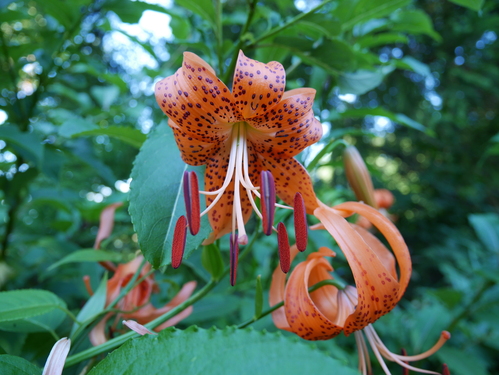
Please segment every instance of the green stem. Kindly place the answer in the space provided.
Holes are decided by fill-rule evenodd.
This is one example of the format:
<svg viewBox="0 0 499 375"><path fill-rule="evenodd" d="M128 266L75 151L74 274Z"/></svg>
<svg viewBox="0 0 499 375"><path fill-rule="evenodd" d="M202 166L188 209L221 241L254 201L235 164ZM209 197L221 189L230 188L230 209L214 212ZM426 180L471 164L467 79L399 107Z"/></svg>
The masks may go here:
<svg viewBox="0 0 499 375"><path fill-rule="evenodd" d="M452 332L456 327L460 321L470 315L473 311L474 306L481 298L486 291L496 283L488 279L477 292L467 305L462 309L461 313L454 318L448 326L446 330Z"/></svg>
<svg viewBox="0 0 499 375"><path fill-rule="evenodd" d="M246 327L255 322L268 315L274 311L278 309L284 305L284 301L282 301L262 312L259 317L255 317L237 326L237 328L241 329ZM328 285L332 285L341 290L345 289L346 285L345 284L334 279L324 280L319 282L308 288L308 293L311 293L324 286Z"/></svg>
<svg viewBox="0 0 499 375"><path fill-rule="evenodd" d="M226 70L223 81L228 85L231 73L234 71L240 49L242 48L244 42L243 39L244 36L248 31L253 19L256 8L257 2L259 0L252 0L249 4L248 16L239 36L238 41L233 51L230 65L228 69Z"/></svg>
<svg viewBox="0 0 499 375"><path fill-rule="evenodd" d="M342 139L335 140L333 139L321 150L307 166L306 168L310 171L314 169L322 157L331 152L338 146L340 145L344 145L346 147L350 146L347 142Z"/></svg>
<svg viewBox="0 0 499 375"><path fill-rule="evenodd" d="M90 348L67 358L65 365L67 367L74 365L80 362L91 358L97 355L105 353L116 348L124 343L130 338L139 336L138 334L132 331L112 339L101 345ZM163 323L181 312L185 309L204 297L206 295L217 285L217 281L212 280L200 290L185 301L163 315L145 325L148 329L152 330Z"/></svg>
<svg viewBox="0 0 499 375"><path fill-rule="evenodd" d="M222 4L221 0L215 0L215 20L216 24L215 27L215 31L217 43L217 52L219 71L221 74L223 71L223 38L222 15Z"/></svg>

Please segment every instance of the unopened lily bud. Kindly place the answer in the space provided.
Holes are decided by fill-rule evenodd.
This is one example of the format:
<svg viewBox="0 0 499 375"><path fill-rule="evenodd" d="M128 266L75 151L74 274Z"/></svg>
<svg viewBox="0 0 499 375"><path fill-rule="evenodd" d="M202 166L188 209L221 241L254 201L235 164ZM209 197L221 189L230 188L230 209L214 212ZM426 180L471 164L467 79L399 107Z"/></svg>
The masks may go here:
<svg viewBox="0 0 499 375"><path fill-rule="evenodd" d="M363 202L375 208L378 208L374 196L374 190L371 178L363 159L355 146L348 146L343 153L343 158L345 171L348 181L354 192L358 200Z"/></svg>

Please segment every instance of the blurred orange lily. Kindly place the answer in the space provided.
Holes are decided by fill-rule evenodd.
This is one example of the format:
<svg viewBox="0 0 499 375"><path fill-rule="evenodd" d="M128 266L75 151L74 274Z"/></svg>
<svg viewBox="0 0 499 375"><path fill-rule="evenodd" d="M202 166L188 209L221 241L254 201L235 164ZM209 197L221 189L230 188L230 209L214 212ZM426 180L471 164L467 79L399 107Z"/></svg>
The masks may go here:
<svg viewBox="0 0 499 375"><path fill-rule="evenodd" d="M283 66L275 61L265 64L246 57L241 50L237 61L231 91L217 77L212 67L194 53L185 52L182 66L175 74L156 83L155 93L158 104L167 116L183 160L191 166L206 165L204 180L205 191L198 192L205 195L207 207L201 214L197 212L198 203L197 181L194 173L184 175L184 193L186 197L187 219L181 217L178 222L177 241L174 240L172 263L178 266L182 257L185 240L185 226L189 226L192 234L196 234L199 227L199 217L207 213L213 232L205 242L210 243L226 234L231 232L231 265L237 265L238 244L246 244L248 240L245 225L253 210L262 218L265 234L270 235L273 229L273 214L276 193L287 204L295 207L296 193L300 194L298 200L305 201L305 205L314 206L315 198L311 182L305 169L293 157L310 145L318 141L323 133L321 123L315 119L312 109L315 92L313 88L303 88L285 91L286 74ZM261 209L255 203L255 196L261 198ZM300 216L305 214L303 209L298 209Z"/></svg>
<svg viewBox="0 0 499 375"><path fill-rule="evenodd" d="M185 284L178 293L171 301L161 308L155 308L150 301L151 295L157 286L155 284L153 275L151 274L144 279L140 284L130 290L118 303L115 308L124 312L118 313L109 313L90 331L89 338L93 345L97 346L107 341L106 332L106 325L108 320L114 315L116 315L116 322L121 321L121 318L134 320L141 324L145 324L164 314L188 299L196 288L196 282L192 281ZM127 285L138 270L144 259L141 255L130 262L118 265L115 273L112 278L107 281L106 308L110 305ZM173 326L191 314L193 308L190 306L177 315L155 328L155 331L159 331L167 327ZM151 267L147 262L140 271L140 277L144 276L150 271ZM85 281L90 294L92 294L87 278Z"/></svg>
<svg viewBox="0 0 499 375"><path fill-rule="evenodd" d="M362 228L351 224L351 230L361 237L365 244L369 244L385 270L379 270L380 274L371 274L364 269L352 268L357 287L350 286L340 289L334 285L325 285L309 294L308 288L323 280L334 280L330 273L334 269L324 257L334 257L336 253L324 247L309 255L306 261L299 263L291 273L286 284L286 275L277 267L273 274L269 300L271 306L283 301L285 305L271 313L273 320L278 328L292 332L307 340L325 340L334 337L343 331L347 337L353 331L357 343L359 354L359 371L364 375L373 373L364 336L367 338L374 353L386 374L390 374L383 357L400 365L409 370L432 374L439 373L415 368L405 362L417 361L433 354L450 338L450 333L443 331L437 343L429 350L416 356L397 355L387 349L370 323L379 317L379 310L385 312L400 297L392 298L397 290L397 279L393 255L371 234ZM376 278L385 281L386 288L377 289L373 288ZM291 250L292 259L298 253L294 245ZM356 260L360 265L367 263ZM368 288L374 293L366 293ZM372 262L372 257L367 262Z"/></svg>

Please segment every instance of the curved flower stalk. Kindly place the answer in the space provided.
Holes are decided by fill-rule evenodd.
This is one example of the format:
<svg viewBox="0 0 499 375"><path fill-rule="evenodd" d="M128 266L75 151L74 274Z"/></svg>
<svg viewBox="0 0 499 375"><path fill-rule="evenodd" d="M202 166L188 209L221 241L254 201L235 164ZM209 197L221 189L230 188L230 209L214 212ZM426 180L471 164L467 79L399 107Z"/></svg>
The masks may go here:
<svg viewBox="0 0 499 375"><path fill-rule="evenodd" d="M362 301L364 291L358 284L372 286L375 275L363 272L359 273L354 270L354 276L357 287L350 286L340 289L334 285L325 285L311 293L307 292L309 287L324 280L334 280L330 273L334 269L324 257L334 257L336 253L324 247L309 255L306 261L299 263L291 273L286 284L286 275L278 268L274 271L270 292L270 305L284 301L284 306L272 312L273 321L278 328L292 332L307 340L325 340L334 337L343 331L347 336L353 332L359 352L359 370L363 375L372 374L371 364L365 338L365 336L386 375L390 373L383 358L395 362L406 369L435 375L439 373L413 367L406 362L419 361L433 354L450 338L450 334L444 330L435 346L425 352L415 356L398 355L390 351L383 343L370 323L377 318L378 314L367 311L359 317L359 311L365 311L365 305L374 304L377 300L384 301L389 305L389 294L396 281L395 263L392 254L370 233L352 224L352 230L359 234L365 242L373 248L383 264L388 277L384 285L391 286L370 295L370 301ZM297 250L294 245L291 250L292 259L296 255ZM352 319L361 324L351 325ZM360 322L365 319L366 324Z"/></svg>
<svg viewBox="0 0 499 375"><path fill-rule="evenodd" d="M303 150L319 140L322 134L322 125L315 119L312 108L316 90L309 88L303 88L285 91L286 76L283 66L277 62L262 63L246 57L241 50L237 61L231 91L217 77L212 67L193 53L185 52L182 66L175 74L156 83L155 93L158 104L167 116L183 161L192 166L206 165L204 180L204 190L198 193L205 195L207 207L203 212L199 212L197 181L194 173L186 173L184 180L187 218L179 218L175 233L172 264L178 267L182 258L187 225L192 234L196 234L199 227L199 217L207 214L213 231L205 243L210 243L226 234L231 232L231 283L235 282L238 246L248 242L245 225L253 210L262 219L264 233L268 235L277 230L273 225L276 193L287 204L298 209L299 223L304 223L305 206L310 207L307 213L312 213L316 203L311 182L305 169L293 157ZM255 201L255 196L262 200L259 208ZM297 228L299 233L306 233L306 228Z"/></svg>
<svg viewBox="0 0 499 375"><path fill-rule="evenodd" d="M106 324L111 317L116 316L116 323L123 319L133 319L138 323L143 325L151 321L164 314L188 299L196 288L196 282L192 281L185 284L179 292L171 301L161 308L155 308L150 301L151 295L157 287L154 281L153 275L149 275L138 285L131 289L118 303L115 308L124 312L116 313L108 313L104 317L90 332L89 337L93 345L97 346L107 341L106 330ZM107 281L106 307L109 307L112 302L117 298L123 288L127 285L139 268L143 260L143 256L139 256L130 262L125 264L120 264L112 278ZM176 324L191 314L193 308L190 306L179 314L154 329L158 331ZM149 262L140 269L140 277L145 276L151 268ZM91 293L88 282L87 287Z"/></svg>

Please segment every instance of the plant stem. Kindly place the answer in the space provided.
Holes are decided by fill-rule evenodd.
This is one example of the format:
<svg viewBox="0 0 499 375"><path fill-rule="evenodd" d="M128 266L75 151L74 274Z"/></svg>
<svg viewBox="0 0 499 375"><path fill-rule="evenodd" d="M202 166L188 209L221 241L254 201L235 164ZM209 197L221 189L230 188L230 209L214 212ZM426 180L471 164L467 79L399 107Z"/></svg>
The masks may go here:
<svg viewBox="0 0 499 375"><path fill-rule="evenodd" d="M278 309L284 305L284 301L282 301L262 312L259 317L255 317L237 326L238 329L244 328L266 316ZM323 280L319 282L308 288L308 293L311 293L320 288L326 285L332 285L336 287L340 290L342 290L345 288L345 284L334 279L329 279L327 280Z"/></svg>
<svg viewBox="0 0 499 375"><path fill-rule="evenodd" d="M65 365L65 367L68 367L95 356L112 350L124 343L131 338L139 335L132 331L112 339L101 345L90 348L67 358ZM218 282L214 280L212 280L200 290L185 301L168 312L145 325L147 328L152 330L174 316L204 297L207 294L216 286Z"/></svg>

